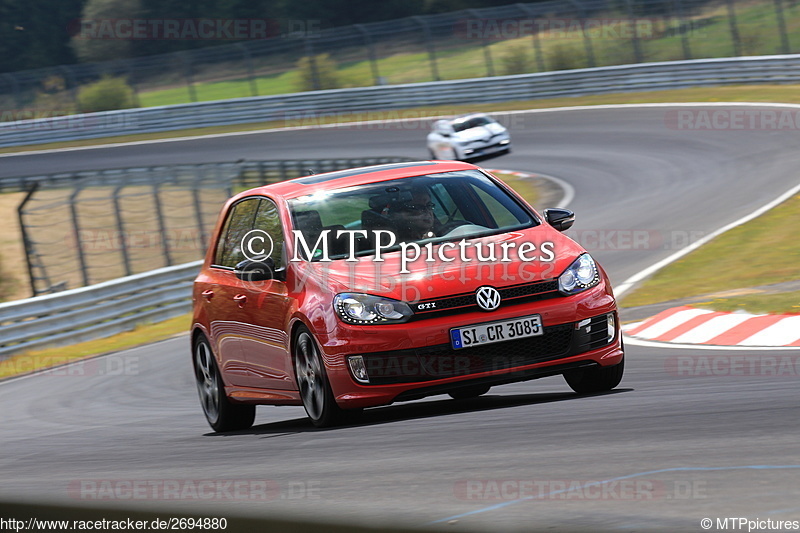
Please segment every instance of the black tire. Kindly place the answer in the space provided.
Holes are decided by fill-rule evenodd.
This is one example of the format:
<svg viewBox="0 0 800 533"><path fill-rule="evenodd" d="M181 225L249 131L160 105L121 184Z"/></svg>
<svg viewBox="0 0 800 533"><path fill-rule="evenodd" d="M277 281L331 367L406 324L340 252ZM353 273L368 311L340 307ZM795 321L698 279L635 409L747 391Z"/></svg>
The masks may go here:
<svg viewBox="0 0 800 533"><path fill-rule="evenodd" d="M242 430L250 427L254 424L256 405L234 403L229 400L224 391L224 384L208 340L203 336L199 336L194 345L193 363L196 381L201 404L206 418L212 429L217 432L222 432Z"/></svg>
<svg viewBox="0 0 800 533"><path fill-rule="evenodd" d="M325 371L325 367L316 341L311 333L305 326L301 326L294 335L293 354L296 378L303 405L310 420L317 427L328 427L337 425L349 419L349 415L356 414L357 412L342 410L336 403Z"/></svg>
<svg viewBox="0 0 800 533"><path fill-rule="evenodd" d="M619 364L609 367L596 367L575 370L565 373L564 377L567 383L576 393L585 394L603 392L611 390L617 386L621 381L624 371L624 358Z"/></svg>
<svg viewBox="0 0 800 533"><path fill-rule="evenodd" d="M491 387L486 385L477 385L473 386L459 389L449 392L449 396L455 400L464 400L478 397L485 394L489 391Z"/></svg>

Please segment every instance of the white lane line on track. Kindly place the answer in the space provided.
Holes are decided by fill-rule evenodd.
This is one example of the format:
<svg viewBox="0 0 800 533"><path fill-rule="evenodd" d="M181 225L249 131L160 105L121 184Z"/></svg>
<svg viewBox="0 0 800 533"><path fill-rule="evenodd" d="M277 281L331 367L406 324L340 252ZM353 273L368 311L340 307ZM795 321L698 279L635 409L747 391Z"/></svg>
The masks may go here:
<svg viewBox="0 0 800 533"><path fill-rule="evenodd" d="M386 124L416 120L427 121L446 117L452 115L437 115L435 116L412 116L403 118L368 121L358 121L342 123L287 127L283 128L269 128L257 130L177 137L162 139L155 139L86 146L50 149L0 154L0 158L57 153L85 150L91 150L187 141L282 132L343 128L371 124ZM706 107L756 107L800 109L800 104L763 103L759 102L691 102L689 103L651 103L629 104L610 104L590 106L571 106L530 110L488 111L487 113L497 115L538 114L545 113L590 110L601 110L634 108Z"/></svg>
<svg viewBox="0 0 800 533"><path fill-rule="evenodd" d="M563 190L563 197L558 203L558 207L565 208L572 202L575 196L575 190L573 186L567 182L559 178L549 175L537 172L535 173L520 171L500 169L485 169L491 172L503 173L515 175L524 178L533 178L540 177L553 182Z"/></svg>
<svg viewBox="0 0 800 533"><path fill-rule="evenodd" d="M559 178L553 176L540 173L536 174L555 183L563 189L564 195L557 207L566 208L571 204L574 199L576 194L575 189L571 184Z"/></svg>
<svg viewBox="0 0 800 533"><path fill-rule="evenodd" d="M716 237L730 230L754 219L787 200L800 191L800 183L778 197L752 212L725 226L709 234L662 260L641 271L625 280L622 284L616 287L614 291L617 298L626 292L634 285L647 277L705 244Z"/></svg>

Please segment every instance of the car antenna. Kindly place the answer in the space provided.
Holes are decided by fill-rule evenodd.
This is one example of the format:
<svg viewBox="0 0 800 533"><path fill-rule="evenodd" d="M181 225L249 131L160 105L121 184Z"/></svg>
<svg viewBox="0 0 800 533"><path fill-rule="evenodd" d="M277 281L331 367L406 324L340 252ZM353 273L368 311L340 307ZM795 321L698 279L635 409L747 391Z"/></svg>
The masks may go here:
<svg viewBox="0 0 800 533"><path fill-rule="evenodd" d="M313 168L309 168L307 169L308 175L316 175L316 173Z"/></svg>

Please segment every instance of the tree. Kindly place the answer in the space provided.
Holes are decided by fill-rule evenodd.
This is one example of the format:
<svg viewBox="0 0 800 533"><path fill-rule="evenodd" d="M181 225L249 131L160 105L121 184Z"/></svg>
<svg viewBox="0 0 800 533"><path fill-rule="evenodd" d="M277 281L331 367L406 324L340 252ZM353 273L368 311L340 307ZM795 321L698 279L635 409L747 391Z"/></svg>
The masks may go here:
<svg viewBox="0 0 800 533"><path fill-rule="evenodd" d="M54 65L74 63L76 58L68 45L70 38L69 32L70 22L79 18L85 0L1 0L0 5L0 72L9 72Z"/></svg>
<svg viewBox="0 0 800 533"><path fill-rule="evenodd" d="M79 27L71 42L72 47L79 59L84 62L122 59L135 56L135 48L134 41L130 38L126 38L116 33L116 29L110 22L115 20L141 18L142 14L141 0L88 0L84 7Z"/></svg>

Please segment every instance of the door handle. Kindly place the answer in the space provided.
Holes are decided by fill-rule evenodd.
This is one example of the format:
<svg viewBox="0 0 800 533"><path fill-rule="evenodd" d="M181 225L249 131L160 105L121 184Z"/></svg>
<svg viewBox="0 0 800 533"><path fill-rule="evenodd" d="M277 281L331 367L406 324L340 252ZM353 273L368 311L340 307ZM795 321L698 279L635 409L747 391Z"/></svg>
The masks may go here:
<svg viewBox="0 0 800 533"><path fill-rule="evenodd" d="M209 301L213 298L214 294L215 293L211 290L210 289L202 291L201 295L208 301Z"/></svg>
<svg viewBox="0 0 800 533"><path fill-rule="evenodd" d="M233 300L236 302L240 308L243 307L247 300L247 296L242 294L239 294L235 296L234 295Z"/></svg>

